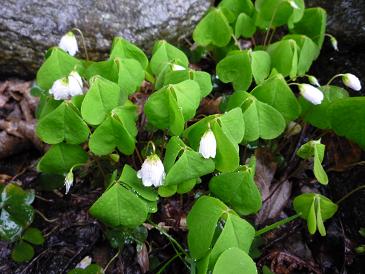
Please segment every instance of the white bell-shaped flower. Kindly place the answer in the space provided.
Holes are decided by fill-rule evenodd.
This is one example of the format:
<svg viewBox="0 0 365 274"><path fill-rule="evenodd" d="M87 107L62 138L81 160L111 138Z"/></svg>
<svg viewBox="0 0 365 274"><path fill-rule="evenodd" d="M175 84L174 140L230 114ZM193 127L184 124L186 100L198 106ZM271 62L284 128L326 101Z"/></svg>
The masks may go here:
<svg viewBox="0 0 365 274"><path fill-rule="evenodd" d="M83 94L83 83L81 78L77 71L73 71L68 75L70 76L59 79L55 81L52 87L49 91L49 93L53 95L55 100L62 100L69 99L70 97Z"/></svg>
<svg viewBox="0 0 365 274"><path fill-rule="evenodd" d="M320 105L324 98L323 92L311 85L307 84L299 84L298 87L299 85L300 94L308 101L315 105Z"/></svg>
<svg viewBox="0 0 365 274"><path fill-rule="evenodd" d="M215 158L216 154L216 149L217 145L216 143L216 139L212 130L209 128L204 134L201 139L200 142L199 148L199 152L205 159L214 158Z"/></svg>
<svg viewBox="0 0 365 274"><path fill-rule="evenodd" d="M359 78L352 74L348 73L347 73L343 75L342 76L342 80L345 85L350 88L356 91L362 90L361 89L361 83L359 79Z"/></svg>
<svg viewBox="0 0 365 274"><path fill-rule="evenodd" d="M66 77L59 79L54 82L50 90L49 89L49 93L53 95L55 100L63 100L68 99L69 95L69 87L68 78Z"/></svg>
<svg viewBox="0 0 365 274"><path fill-rule="evenodd" d="M73 184L74 179L73 170L71 169L66 176L65 179L64 183L65 187L65 194L67 195L70 189Z"/></svg>
<svg viewBox="0 0 365 274"><path fill-rule="evenodd" d="M69 74L68 78L69 90L69 95L72 96L82 95L83 93L82 89L83 87L83 83L81 78L77 71L73 71Z"/></svg>
<svg viewBox="0 0 365 274"><path fill-rule="evenodd" d="M153 186L158 187L162 185L165 177L165 173L163 164L158 156L159 155L154 154L149 156L148 156L143 163L141 168L137 173L137 177L141 179L144 186Z"/></svg>
<svg viewBox="0 0 365 274"><path fill-rule="evenodd" d="M61 39L59 43L59 48L60 48L67 52L72 56L74 56L78 51L78 47L76 38L73 32L69 31L71 32L66 33Z"/></svg>

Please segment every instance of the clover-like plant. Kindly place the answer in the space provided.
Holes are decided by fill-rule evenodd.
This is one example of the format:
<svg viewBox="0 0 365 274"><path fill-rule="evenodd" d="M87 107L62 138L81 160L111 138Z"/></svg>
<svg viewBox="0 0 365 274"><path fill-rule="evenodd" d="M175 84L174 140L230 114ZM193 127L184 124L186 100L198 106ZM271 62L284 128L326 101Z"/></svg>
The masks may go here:
<svg viewBox="0 0 365 274"><path fill-rule="evenodd" d="M356 76L349 74L338 74L325 85L320 86L316 77L307 74L313 62L319 55L325 37L326 13L322 8L305 8L304 0L222 0L217 7L212 8L198 24L193 34L197 50L193 53L195 57L201 53L216 64L216 77L189 64L189 59L185 52L163 40L156 42L149 57L135 45L120 37L114 39L109 57L102 61L90 61L85 51L86 60L75 58L78 48L74 35L68 33L58 46L50 49L38 73L33 93L41 98L37 114L37 135L51 147L40 160L37 167L40 172L65 176L66 193L70 191L79 171L101 181L106 189L90 208L91 215L106 224L106 235L115 248L123 248L113 236L122 231L134 239L135 231L145 223L167 236L192 273L256 273L256 267L248 252L255 237L299 217L306 218L311 235L318 229L321 235L325 235L324 221L331 218L338 206L320 194L302 194L294 200L294 208L298 214L256 231L254 227L242 217L257 213L262 205L261 193L255 182L256 164L253 150L257 147L269 149L278 158L285 156L286 139L304 131L306 123L315 128L332 131L353 141L365 149L365 108L364 97L350 97L345 89L331 84L336 77L342 77L344 85L358 91L362 87ZM189 253L161 227L153 223L151 215L159 210L159 200L173 195L191 192L198 183L205 183L209 179L209 195L199 197L187 217ZM296 156L314 161L314 174L319 183L326 184L330 182L321 163L325 160L324 145L317 141L304 142L301 137L288 160L281 162L286 169ZM203 100L212 94L214 77L230 89L218 112L200 113L199 108ZM335 38L330 36L331 41L337 49ZM315 140L321 136L310 136Z"/></svg>

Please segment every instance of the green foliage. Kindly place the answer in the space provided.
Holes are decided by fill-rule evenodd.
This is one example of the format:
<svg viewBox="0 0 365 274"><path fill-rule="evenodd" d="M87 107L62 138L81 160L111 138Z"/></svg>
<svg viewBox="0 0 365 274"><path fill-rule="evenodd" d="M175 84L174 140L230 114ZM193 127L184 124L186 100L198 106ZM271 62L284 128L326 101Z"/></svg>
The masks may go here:
<svg viewBox="0 0 365 274"><path fill-rule="evenodd" d="M26 228L32 223L34 216L34 211L31 205L34 200L35 194L33 190L26 191L14 183L10 183L5 186L0 186L1 193L0 200L0 207L1 211L0 216L0 240L14 241L18 239Z"/></svg>
<svg viewBox="0 0 365 274"><path fill-rule="evenodd" d="M323 160L324 157L325 145L321 144L319 139L315 141L310 141L300 147L297 151L297 155L302 158L307 160L313 158L314 162L313 171L316 178L320 183L325 185L328 184L328 177L326 173L321 164Z"/></svg>
<svg viewBox="0 0 365 274"><path fill-rule="evenodd" d="M294 199L293 205L296 212L302 214L301 217L307 221L308 228L309 234L314 234L317 229L322 236L326 236L326 231L323 222L330 218L337 212L338 206L330 200L324 196L319 194L311 193L305 193L298 196Z"/></svg>
<svg viewBox="0 0 365 274"><path fill-rule="evenodd" d="M258 189L254 180L255 170L255 160L256 159L252 158L249 165L242 166L236 172L223 173L217 176L213 176L209 184L209 188L214 195L227 204L240 215L249 215L255 213L260 209L262 204L261 195Z"/></svg>
<svg viewBox="0 0 365 274"><path fill-rule="evenodd" d="M236 248L248 257L247 253L254 237L255 231L251 225L237 216L235 212L230 209L218 199L206 196L201 196L195 203L188 216L187 221L189 229L188 240L188 244L191 256L199 262L206 261L208 262L200 265L208 268L219 267L221 258L225 258L224 253L232 248ZM218 225L223 222L225 226ZM218 231L219 236L214 237Z"/></svg>
<svg viewBox="0 0 365 274"><path fill-rule="evenodd" d="M121 37L114 38L109 59L96 62L72 57L59 48L51 49L37 74L37 82L31 93L41 98L37 114L38 123L36 131L41 140L52 145L38 163L38 170L44 173L38 180L49 189L64 183L69 186L73 180L73 168L83 166L83 175L97 167L105 177L106 189L90 208L91 215L107 225L106 237L114 248L121 249L125 243L136 242L139 246L147 239L147 230L142 224L149 220L149 215L157 212L159 198L191 192L196 185L210 180L207 196L197 192L189 194L199 197L187 217L189 254L170 236L166 233L171 243L183 253L191 264L192 273L257 273L256 266L248 254L255 237L255 228L239 217L257 213L262 205L261 194L255 182L255 147L265 147L281 158L282 146L290 143L291 134L283 132L298 118L318 128L331 130L365 147L364 138L364 98L350 97L344 89L328 84L319 88L325 96L321 104L315 105L309 102L311 94L297 98L295 86L297 81L304 77L319 54L325 37L326 12L319 8L305 8L304 0L256 0L222 0L218 6L210 9L194 30L193 37L196 46L195 57L208 59L216 64L216 75L211 75L190 64L185 52L163 40L155 42L150 61L141 49ZM33 217L32 199L30 194L12 184L2 187L0 229L2 239L17 241L11 257L18 262L30 260L34 253L33 244L42 244L44 240L39 230L29 227ZM325 197L314 193L301 195L294 200L294 208L307 222L311 235L318 229L322 236L326 234L323 222L336 212L337 206ZM67 76L74 69L81 75L84 85L83 95L75 96L67 100L55 100L49 92L55 81ZM318 141L309 141L296 151L297 155L306 160L313 160L313 173L320 184L328 184L328 178L322 166L325 146ZM144 158L152 153L164 162L162 166L159 161L143 163L147 175L153 177L158 170L162 184L157 183L158 189L148 187L143 172L136 172ZM214 98L218 95L222 83L233 85L220 106L222 113L205 105L211 101L207 97L214 90ZM75 269L69 273L99 273L103 270L95 264L85 269ZM259 231L258 235L268 231L278 223L283 224L299 216L295 215ZM212 149L209 159L202 149ZM120 175L119 162L125 164ZM274 140L283 134L283 140ZM287 30L283 37L278 36Z"/></svg>

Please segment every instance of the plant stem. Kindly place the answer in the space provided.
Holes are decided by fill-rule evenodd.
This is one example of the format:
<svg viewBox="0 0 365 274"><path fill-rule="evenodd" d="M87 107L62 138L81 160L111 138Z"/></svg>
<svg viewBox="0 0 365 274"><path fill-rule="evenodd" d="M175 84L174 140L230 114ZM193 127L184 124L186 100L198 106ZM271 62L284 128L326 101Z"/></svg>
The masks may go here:
<svg viewBox="0 0 365 274"><path fill-rule="evenodd" d="M279 227L296 219L301 216L301 213L299 213L294 215L279 221L265 227L257 231L255 235L256 237L268 232Z"/></svg>
<svg viewBox="0 0 365 274"><path fill-rule="evenodd" d="M158 274L164 273L162 272L178 257L183 253L178 253L176 254L165 263L157 273Z"/></svg>
<svg viewBox="0 0 365 274"><path fill-rule="evenodd" d="M85 39L81 30L77 28L75 28L71 29L77 31L80 35L81 36L84 49L87 62L88 60L89 62L89 59L86 45L85 40Z"/></svg>
<svg viewBox="0 0 365 274"><path fill-rule="evenodd" d="M330 85L331 82L338 77L340 77L344 75L342 74L338 74L334 76L327 82L326 86L327 85Z"/></svg>
<svg viewBox="0 0 365 274"><path fill-rule="evenodd" d="M234 36L236 35L232 34L232 37L234 41L236 46L238 47L241 52L242 50L239 40Z"/></svg>
<svg viewBox="0 0 365 274"><path fill-rule="evenodd" d="M358 187L348 193L335 203L338 205L349 197L356 192L360 190L365 189L365 185L362 185Z"/></svg>

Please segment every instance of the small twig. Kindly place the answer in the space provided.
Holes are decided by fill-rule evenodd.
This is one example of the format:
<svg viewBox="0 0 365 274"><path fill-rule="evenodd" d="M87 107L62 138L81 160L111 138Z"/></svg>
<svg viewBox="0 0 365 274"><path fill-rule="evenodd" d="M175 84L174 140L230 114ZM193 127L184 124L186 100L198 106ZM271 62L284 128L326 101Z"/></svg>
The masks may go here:
<svg viewBox="0 0 365 274"><path fill-rule="evenodd" d="M363 190L361 189L365 189L365 185L362 185L358 187L351 191L345 195L339 200L335 203L338 205L342 202L348 198L353 194L358 191Z"/></svg>
<svg viewBox="0 0 365 274"><path fill-rule="evenodd" d="M117 253L113 256L104 268L104 273L106 273L106 271L110 265L120 254L121 250L119 249Z"/></svg>
<svg viewBox="0 0 365 274"><path fill-rule="evenodd" d="M46 222L51 223L55 222L59 219L58 218L52 219L48 219L43 213L36 209L35 208L35 212L41 216Z"/></svg>

